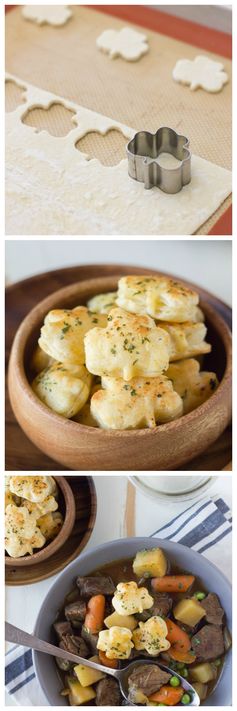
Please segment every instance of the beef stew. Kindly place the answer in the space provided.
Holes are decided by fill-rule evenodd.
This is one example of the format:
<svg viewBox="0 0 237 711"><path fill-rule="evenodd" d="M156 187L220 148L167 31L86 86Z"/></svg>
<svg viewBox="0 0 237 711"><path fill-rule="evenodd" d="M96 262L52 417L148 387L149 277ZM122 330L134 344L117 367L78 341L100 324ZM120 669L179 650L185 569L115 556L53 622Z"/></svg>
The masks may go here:
<svg viewBox="0 0 237 711"><path fill-rule="evenodd" d="M121 705L125 703L122 699L117 681L106 676L106 667L120 668L137 658L145 660L129 678L129 690L131 703L146 705L189 705L191 698L183 689L177 674L183 677L193 685L202 702L210 695L220 676L226 653L231 643L229 632L225 625L225 613L216 593L204 589L202 581L189 572L170 565L161 549L140 551L133 560L115 561L84 577L78 577L74 586L67 596L54 624L54 640L60 647L77 649L80 655L105 665L105 675L80 665L75 666L71 663L65 668L56 660L63 685L62 694L68 697L69 705ZM160 670L155 662L163 663L173 671L172 676ZM154 665L146 665L146 658L154 659Z"/></svg>

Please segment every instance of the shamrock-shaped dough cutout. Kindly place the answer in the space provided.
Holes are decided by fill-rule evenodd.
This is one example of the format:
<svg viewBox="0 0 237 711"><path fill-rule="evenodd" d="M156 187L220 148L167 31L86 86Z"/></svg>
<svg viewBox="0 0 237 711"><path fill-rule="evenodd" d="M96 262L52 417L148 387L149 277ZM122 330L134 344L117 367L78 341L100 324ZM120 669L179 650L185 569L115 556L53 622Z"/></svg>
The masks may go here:
<svg viewBox="0 0 237 711"><path fill-rule="evenodd" d="M109 54L109 57L113 59L120 56L127 61L135 61L142 57L148 50L147 38L146 35L140 33L128 27L126 27L118 31L116 30L106 30L96 39L96 44L99 49Z"/></svg>
<svg viewBox="0 0 237 711"><path fill-rule="evenodd" d="M40 25L44 24L48 24L56 26L60 26L66 23L72 15L71 11L67 5L27 5L22 8L22 14L24 18L32 21Z"/></svg>
<svg viewBox="0 0 237 711"><path fill-rule="evenodd" d="M201 55L192 60L184 59L178 60L173 70L173 79L179 83L190 85L191 90L195 90L198 88L202 88L207 91L214 93L219 92L228 81L228 75L223 71L224 67L221 63L212 60L205 56Z"/></svg>
<svg viewBox="0 0 237 711"><path fill-rule="evenodd" d="M185 358L190 358L191 356L209 353L211 350L211 345L205 342L205 338L207 331L205 324L200 322L198 323L187 322L181 323L170 323L159 321L158 326L166 330L170 337L171 344L170 349L170 361L179 360Z"/></svg>
<svg viewBox="0 0 237 711"><path fill-rule="evenodd" d="M131 615L141 613L145 610L150 609L154 603L154 599L149 593L146 587L139 587L135 581L118 583L113 599L112 597L112 604L116 612L120 615Z"/></svg>
<svg viewBox="0 0 237 711"><path fill-rule="evenodd" d="M61 363L67 363L75 365L83 365L85 361L84 344L84 337L87 332L97 326L105 326L107 322L107 317L103 314L97 314L90 312L85 306L79 306L71 310L69 309L56 309L49 312L45 318L39 341L40 348L52 358Z"/></svg>
<svg viewBox="0 0 237 711"><path fill-rule="evenodd" d="M164 376L159 377L145 378L133 378L129 383L121 379L106 377L102 377L102 390L98 390L91 398L91 414L103 429L116 429L120 430L133 429L148 427L152 428L159 424L165 423L177 418L183 414L183 403L179 394L173 390L173 386L170 380Z"/></svg>
<svg viewBox="0 0 237 711"><path fill-rule="evenodd" d="M199 297L197 293L189 289L180 282L166 276L158 277L149 277L141 275L142 276L132 276L122 277L118 283L118 290L117 305L126 310L138 314L147 314L158 320L173 322L178 322L195 321L200 320L200 315L197 316L197 306L199 301Z"/></svg>
<svg viewBox="0 0 237 711"><path fill-rule="evenodd" d="M29 512L25 506L18 506L11 504L7 506L5 514L5 531L6 529L5 546L6 550L9 556L14 557L20 557L28 554L33 555L33 548L41 548L44 544L46 540L37 525L35 514Z"/></svg>
<svg viewBox="0 0 237 711"><path fill-rule="evenodd" d="M35 503L40 503L44 502L47 497L53 495L57 495L57 486L54 478L50 476L24 476L25 477L19 476L9 476L9 488L12 494L32 502Z"/></svg>
<svg viewBox="0 0 237 711"><path fill-rule="evenodd" d="M134 646L133 642L131 640L132 636L132 632L128 629L123 627L118 626L114 626L107 630L103 630L99 632L99 636L97 644L97 649L106 652L106 656L110 659L127 659L130 657L131 651Z"/></svg>
<svg viewBox="0 0 237 711"><path fill-rule="evenodd" d="M166 638L168 631L166 623L160 616L153 616L144 623L139 621L139 626L133 633L134 648L140 651L145 650L152 656L156 656L162 652L168 650L170 647L170 642Z"/></svg>
<svg viewBox="0 0 237 711"><path fill-rule="evenodd" d="M172 382L174 390L179 394L183 402L183 414L186 414L197 408L209 398L218 386L218 380L216 374L212 372L202 371L200 373L200 365L198 361L192 358L186 360L182 360L176 363L171 363L167 372L167 376Z"/></svg>
<svg viewBox="0 0 237 711"><path fill-rule="evenodd" d="M32 388L41 401L47 405L50 409L67 418L71 418L79 412L86 402L89 396L92 377L83 365L75 365L71 364L67 365L57 362L50 367L45 369L37 375L32 384Z"/></svg>
<svg viewBox="0 0 237 711"><path fill-rule="evenodd" d="M164 329L157 327L153 319L146 315L140 315L132 314L118 308L113 308L109 314L107 328L98 327L88 331L84 339L86 358L86 366L91 374L102 376L120 377L128 381L136 376L146 376L155 377L168 368L170 351L170 336ZM103 314L96 314L97 318L102 318Z"/></svg>

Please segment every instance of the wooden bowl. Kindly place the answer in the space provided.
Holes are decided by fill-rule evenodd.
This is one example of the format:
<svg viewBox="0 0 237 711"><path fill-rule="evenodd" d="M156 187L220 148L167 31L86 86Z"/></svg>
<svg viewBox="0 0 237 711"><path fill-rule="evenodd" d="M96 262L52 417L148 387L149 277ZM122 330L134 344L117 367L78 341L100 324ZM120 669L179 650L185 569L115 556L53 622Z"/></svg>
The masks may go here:
<svg viewBox="0 0 237 711"><path fill-rule="evenodd" d="M12 586L27 585L39 582L55 575L60 571L65 569L74 559L78 557L87 544L92 534L95 523L97 511L97 499L95 486L92 476L75 475L71 473L67 478L74 496L76 512L75 522L70 535L60 549L54 552L54 555L46 560L40 561L34 566L25 566L17 567L13 564L5 567L5 584Z"/></svg>
<svg viewBox="0 0 237 711"><path fill-rule="evenodd" d="M65 543L70 536L75 522L76 512L75 501L72 489L66 479L61 476L55 476L54 479L56 480L59 491L59 505L58 509L62 514L64 519L61 529L56 537L49 543L31 555L28 555L16 558L5 555L5 563L7 567L22 567L34 565L42 563L56 553Z"/></svg>
<svg viewBox="0 0 237 711"><path fill-rule="evenodd" d="M16 418L24 431L37 447L50 457L72 470L173 470L197 456L219 437L229 423L231 415L231 334L224 320L206 301L200 300L200 305L204 312L208 329L208 339L213 345L212 353L205 357L205 367L216 372L220 382L219 387L205 403L190 413L174 421L154 428L124 431L115 430L111 431L86 426L64 418L54 413L37 398L30 385L30 377L29 364L32 352L37 342L41 326L48 311L57 308L71 308L79 304L85 304L89 298L99 293L116 290L120 274L116 276L98 278L76 283L55 292L37 305L24 319L17 332L13 344L9 364L9 392L11 404ZM181 280L189 288L194 286Z"/></svg>

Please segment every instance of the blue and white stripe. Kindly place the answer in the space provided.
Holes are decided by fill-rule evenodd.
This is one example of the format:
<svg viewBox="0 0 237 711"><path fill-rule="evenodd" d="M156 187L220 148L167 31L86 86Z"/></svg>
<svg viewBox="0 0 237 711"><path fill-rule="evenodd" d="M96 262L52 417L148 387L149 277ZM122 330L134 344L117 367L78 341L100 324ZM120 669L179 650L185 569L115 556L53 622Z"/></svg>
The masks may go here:
<svg viewBox="0 0 237 711"><path fill-rule="evenodd" d="M232 531L232 518L230 510L223 500L217 497L211 500L204 499L192 505L187 509L151 535L155 537L162 538L178 542L188 547L192 548L199 553L203 553L221 540Z"/></svg>
<svg viewBox="0 0 237 711"><path fill-rule="evenodd" d="M14 699L18 705L35 705L37 690L35 674L33 667L32 656L32 651L16 644L6 655L5 660L5 684L7 691ZM45 702L39 697L39 701L36 705L40 705Z"/></svg>
<svg viewBox="0 0 237 711"><path fill-rule="evenodd" d="M187 546L198 552L208 556L210 561L212 548L218 543L219 558L224 554L226 543L226 537L231 535L232 529L232 517L231 512L224 500L217 496L211 499L203 499L188 507L185 511L174 517L171 521L154 532L151 536L175 541ZM18 706L46 706L46 701L38 685L33 667L31 650L15 645L6 655L5 668L5 682L7 691L14 699Z"/></svg>

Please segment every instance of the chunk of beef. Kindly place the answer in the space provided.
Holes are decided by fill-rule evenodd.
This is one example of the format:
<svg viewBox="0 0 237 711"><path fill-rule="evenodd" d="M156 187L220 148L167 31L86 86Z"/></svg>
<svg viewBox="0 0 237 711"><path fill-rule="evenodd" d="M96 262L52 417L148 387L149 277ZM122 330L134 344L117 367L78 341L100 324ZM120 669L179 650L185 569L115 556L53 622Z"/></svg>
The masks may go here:
<svg viewBox="0 0 237 711"><path fill-rule="evenodd" d="M62 637L62 638L59 644L59 647L73 654L81 656L85 658L89 656L90 652L87 645L85 641L81 636L78 636L67 634Z"/></svg>
<svg viewBox="0 0 237 711"><path fill-rule="evenodd" d="M157 593L153 595L154 601L154 603L152 607L152 615L155 616L157 615L163 617L167 617L172 608L173 604L173 600L172 599L168 594Z"/></svg>
<svg viewBox="0 0 237 711"><path fill-rule="evenodd" d="M78 626L80 627L82 622L84 621L86 614L86 605L85 601L81 600L79 600L68 604L65 608L65 616L68 621L75 627Z"/></svg>
<svg viewBox="0 0 237 711"><path fill-rule="evenodd" d="M145 610L141 613L135 616L140 620L144 621L148 620L151 616L156 616L166 617L169 613L172 608L173 602L172 598L168 594L164 593L151 593L154 600L153 606L147 610Z"/></svg>
<svg viewBox="0 0 237 711"><path fill-rule="evenodd" d="M111 678L104 678L97 683L96 690L96 706L120 706L122 699L118 683L115 679Z"/></svg>
<svg viewBox="0 0 237 711"><path fill-rule="evenodd" d="M97 646L98 638L98 634L93 634L88 631L85 627L82 627L81 634L81 636L86 643L92 655L94 655L98 653Z"/></svg>
<svg viewBox="0 0 237 711"><path fill-rule="evenodd" d="M207 624L192 637L191 641L191 645L194 652L198 661L200 660L204 661L208 660L212 660L224 654L225 649L224 644L223 634L220 626L211 624Z"/></svg>
<svg viewBox="0 0 237 711"><path fill-rule="evenodd" d="M62 639L63 635L68 634L72 634L73 632L70 622L66 621L61 621L54 623L53 627L57 636L59 642Z"/></svg>
<svg viewBox="0 0 237 711"><path fill-rule="evenodd" d="M223 621L224 614L225 614L218 597L215 593L209 593L206 598L204 598L201 602L202 607L206 610L206 621L211 624L218 625L222 625Z"/></svg>
<svg viewBox="0 0 237 711"><path fill-rule="evenodd" d="M82 596L83 597L88 598L94 595L101 594L107 595L111 595L115 593L115 588L114 584L112 580L109 576L93 576L95 577L89 576L91 577L78 577L76 581L78 587Z"/></svg>
<svg viewBox="0 0 237 711"><path fill-rule="evenodd" d="M165 672L156 665L154 664L139 664L132 672L128 679L129 692L129 696L132 697L133 693L138 690L140 691L148 697L160 689L162 685L167 684L171 678L171 674Z"/></svg>

